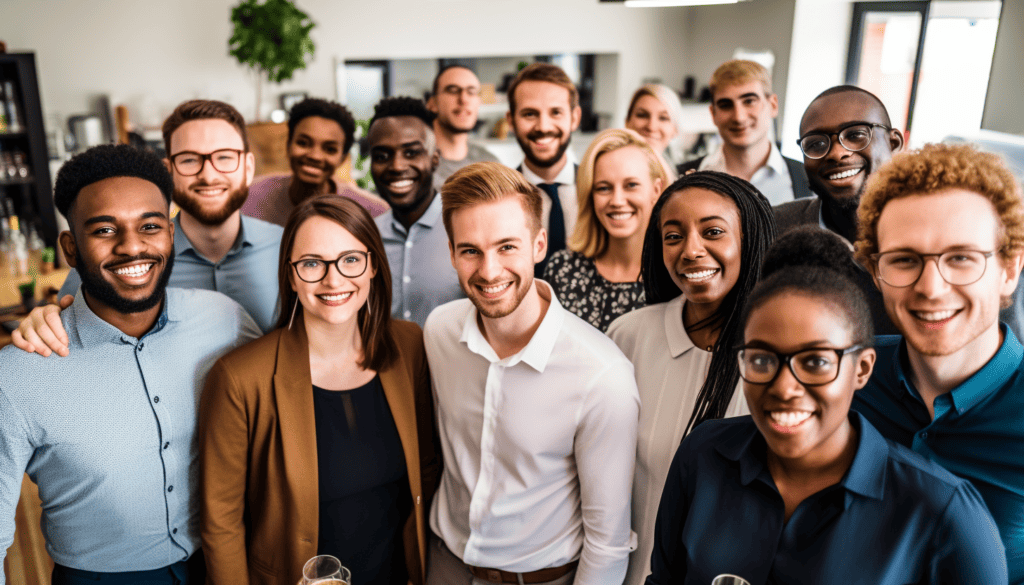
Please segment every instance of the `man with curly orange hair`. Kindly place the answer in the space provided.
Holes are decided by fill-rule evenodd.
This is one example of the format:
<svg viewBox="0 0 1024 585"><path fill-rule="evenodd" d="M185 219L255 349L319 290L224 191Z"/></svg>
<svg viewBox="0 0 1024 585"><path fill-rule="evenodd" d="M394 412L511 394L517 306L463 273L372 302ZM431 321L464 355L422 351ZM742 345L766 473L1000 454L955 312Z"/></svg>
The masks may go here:
<svg viewBox="0 0 1024 585"><path fill-rule="evenodd" d="M996 521L1005 547L1011 583L1024 583L1024 449L1024 348L1013 331L999 320L1000 307L1007 304L1016 287L1024 259L1024 205L1020 185L998 156L978 151L972 145L932 145L896 156L872 176L859 206L857 257L871 272L883 296L886 311L903 336L880 337L876 344L877 362L870 383L854 395L854 406L886 437L913 449L975 484Z"/></svg>

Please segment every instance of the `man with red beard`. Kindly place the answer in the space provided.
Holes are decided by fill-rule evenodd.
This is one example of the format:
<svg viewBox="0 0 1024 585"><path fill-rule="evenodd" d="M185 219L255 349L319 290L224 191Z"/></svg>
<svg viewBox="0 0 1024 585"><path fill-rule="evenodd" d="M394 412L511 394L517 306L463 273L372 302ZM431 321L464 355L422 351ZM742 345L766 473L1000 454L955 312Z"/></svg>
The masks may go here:
<svg viewBox="0 0 1024 585"><path fill-rule="evenodd" d="M182 209L173 222L178 236L174 242L176 262L169 281L170 287L205 289L221 292L242 305L264 332L272 328L277 307L278 284L276 267L283 228L257 219L242 216L239 210L246 199L254 171L254 155L250 152L242 115L229 104L211 100L191 100L180 104L164 122L163 133L168 158L163 161L173 177L173 200ZM11 338L20 349L48 356L52 350L63 356L67 355L68 340L60 319L57 305L35 308ZM68 307L81 282L79 274L73 269L61 289L62 307Z"/></svg>
<svg viewBox="0 0 1024 585"><path fill-rule="evenodd" d="M542 225L548 232L548 255L565 248L567 235L572 232L578 212L576 186L576 165L571 163L567 152L572 133L580 125L581 115L578 90L566 73L558 67L547 63L534 63L522 69L508 87L509 111L506 115L524 155L524 162L518 169L529 182L539 187L542 193ZM546 255L537 265L535 275L541 275L547 259Z"/></svg>

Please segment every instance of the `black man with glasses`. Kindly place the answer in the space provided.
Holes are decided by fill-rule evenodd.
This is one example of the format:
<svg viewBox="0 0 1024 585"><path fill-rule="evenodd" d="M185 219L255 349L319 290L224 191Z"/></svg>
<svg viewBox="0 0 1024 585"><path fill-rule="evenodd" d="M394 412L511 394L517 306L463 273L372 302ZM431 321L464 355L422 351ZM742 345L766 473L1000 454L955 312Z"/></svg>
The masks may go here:
<svg viewBox="0 0 1024 585"><path fill-rule="evenodd" d="M282 227L258 219L242 216L239 210L246 199L254 172L254 156L249 149L243 116L232 105L212 100L191 100L180 104L164 123L163 132L168 158L164 161L174 180L173 200L181 210L173 220L177 236L174 242L176 261L169 283L170 287L214 290L223 293L243 306L264 333L272 328L276 314L278 290L276 263L282 232ZM67 356L68 339L54 304L33 309L13 336L14 345L24 350L48 356L53 351ZM78 289L81 279L73 269L61 288L62 308L70 305L70 296Z"/></svg>
<svg viewBox="0 0 1024 585"><path fill-rule="evenodd" d="M1024 204L1019 183L998 156L977 151L973 146L935 144L895 156L864 193L859 212L861 231L857 246L857 259L870 270L884 298L885 308L902 335L878 338L876 367L868 384L854 396L853 406L885 436L936 462L958 476L970 480L983 497L999 529L1005 549L1011 583L1024 583L1024 432L1024 348L1012 328L1000 321L1000 308L1009 302L1019 279L1024 249Z"/></svg>

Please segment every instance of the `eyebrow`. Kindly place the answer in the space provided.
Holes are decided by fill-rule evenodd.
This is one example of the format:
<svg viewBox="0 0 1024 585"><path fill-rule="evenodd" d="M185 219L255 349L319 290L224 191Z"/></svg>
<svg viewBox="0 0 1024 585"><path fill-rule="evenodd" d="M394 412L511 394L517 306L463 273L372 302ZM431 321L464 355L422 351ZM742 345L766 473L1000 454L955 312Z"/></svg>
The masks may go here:
<svg viewBox="0 0 1024 585"><path fill-rule="evenodd" d="M851 121L845 122L831 128L813 128L801 134L801 136L806 136L812 134L817 134L837 132L849 127L859 125L871 125L876 123L872 122L860 120L853 120Z"/></svg>
<svg viewBox="0 0 1024 585"><path fill-rule="evenodd" d="M517 237L508 237L489 244L489 246L479 246L466 242L458 243L455 247L456 249L473 248L480 249L483 247L494 247L509 243L519 243L523 240Z"/></svg>
<svg viewBox="0 0 1024 585"><path fill-rule="evenodd" d="M109 215L103 215L99 216L95 216L85 220L84 225L87 226L99 223L116 223L117 219L113 216ZM140 217L140 219L160 218L165 219L167 218L166 214L159 212L145 212Z"/></svg>
<svg viewBox="0 0 1024 585"><path fill-rule="evenodd" d="M315 138L303 132L296 133L296 138L302 137L315 142ZM332 139L322 141L323 144L338 144L339 141Z"/></svg>
<svg viewBox="0 0 1024 585"><path fill-rule="evenodd" d="M981 251L981 247L976 244L967 244L962 243L958 244L953 244L945 247L941 253L952 251L975 250ZM880 249L879 254L893 252L910 252L918 254L929 254L926 252L921 252L914 248L907 246L900 247L881 251Z"/></svg>

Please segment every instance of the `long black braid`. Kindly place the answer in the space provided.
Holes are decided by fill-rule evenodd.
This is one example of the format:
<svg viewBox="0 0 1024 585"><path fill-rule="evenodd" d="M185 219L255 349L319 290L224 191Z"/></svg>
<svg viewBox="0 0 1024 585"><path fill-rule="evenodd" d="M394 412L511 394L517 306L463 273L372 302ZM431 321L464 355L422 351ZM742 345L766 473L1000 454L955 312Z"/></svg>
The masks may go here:
<svg viewBox="0 0 1024 585"><path fill-rule="evenodd" d="M763 259L776 234L774 217L769 201L749 182L721 172L703 171L682 176L665 190L653 208L644 241L641 263L641 272L647 304L666 302L681 294L664 264L660 217L662 209L675 193L688 188L706 189L720 194L733 200L739 211L742 232L741 243L740 271L736 284L727 294L715 314L707 320L693 325L698 328L713 326L721 331L714 346L708 374L700 390L684 435L704 420L723 418L739 380L738 365L732 350L742 343L742 326L741 315L745 302L760 276Z"/></svg>

